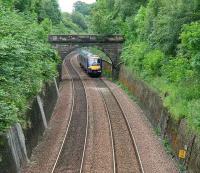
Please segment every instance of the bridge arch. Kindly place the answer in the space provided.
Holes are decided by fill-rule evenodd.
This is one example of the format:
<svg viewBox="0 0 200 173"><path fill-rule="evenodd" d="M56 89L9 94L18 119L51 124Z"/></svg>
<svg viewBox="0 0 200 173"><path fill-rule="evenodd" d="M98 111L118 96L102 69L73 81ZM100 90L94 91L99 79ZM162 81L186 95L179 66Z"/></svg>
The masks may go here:
<svg viewBox="0 0 200 173"><path fill-rule="evenodd" d="M62 59L64 59L69 53L78 48L85 47L96 47L105 53L110 59L112 63L112 75L113 79L117 79L119 74L120 64L121 64L120 57L124 40L123 36L119 35L104 36L100 35L49 35L49 41L53 46L59 53Z"/></svg>

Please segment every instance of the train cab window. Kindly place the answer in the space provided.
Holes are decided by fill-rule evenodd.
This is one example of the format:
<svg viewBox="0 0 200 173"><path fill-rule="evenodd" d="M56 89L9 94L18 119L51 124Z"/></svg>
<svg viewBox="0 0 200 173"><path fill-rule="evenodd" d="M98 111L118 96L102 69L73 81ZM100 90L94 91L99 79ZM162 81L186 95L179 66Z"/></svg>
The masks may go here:
<svg viewBox="0 0 200 173"><path fill-rule="evenodd" d="M93 59L89 59L89 66L93 66L101 64L99 62L99 59L95 58L91 58Z"/></svg>

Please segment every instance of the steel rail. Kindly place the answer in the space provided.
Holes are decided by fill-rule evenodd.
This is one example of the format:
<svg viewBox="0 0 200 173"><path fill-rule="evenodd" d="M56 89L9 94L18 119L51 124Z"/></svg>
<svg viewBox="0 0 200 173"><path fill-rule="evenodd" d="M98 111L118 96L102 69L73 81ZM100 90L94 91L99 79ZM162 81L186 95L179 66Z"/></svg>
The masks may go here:
<svg viewBox="0 0 200 173"><path fill-rule="evenodd" d="M113 173L116 173L116 164L115 159L116 161L115 156L114 141L113 135L112 131L111 122L108 109L104 98L102 93L99 88L100 87L96 87L100 95L101 95L105 110L107 115L109 126L110 135L111 139L112 151L113 165Z"/></svg>
<svg viewBox="0 0 200 173"><path fill-rule="evenodd" d="M73 67L74 72L71 73L71 75L70 76L69 69L68 70L64 64L64 69L65 67L69 75L72 82L72 86L73 90L72 88L73 97L71 109L69 122L67 126L67 127L62 144L61 146L57 157L52 170L51 173L54 173L57 165L62 153L66 140L72 120L74 109L75 111L75 90L74 77L73 79L72 73L74 73L79 77L78 73L77 72L71 63L71 62L72 61L68 60L71 66L72 69ZM82 155L80 167L78 168L80 173L82 172L83 163L85 152L86 144L87 140L88 118L88 103L86 93L85 86L80 78L82 85L83 83L83 88L85 96L86 102L86 112L87 110L86 117L86 127L85 132L83 152L80 154ZM62 63L65 63L66 65L66 60ZM76 78L75 79L76 81Z"/></svg>
<svg viewBox="0 0 200 173"><path fill-rule="evenodd" d="M126 123L126 125L128 129L132 142L134 149L136 153L136 157L139 164L139 168L141 173L145 173L144 170L144 169L141 159L138 148L136 142L135 138L131 129L130 124L127 118L127 116L124 112L121 105L116 97L113 93L108 85L101 79L99 79L99 81L103 82L106 87L109 91L115 100L121 111L124 119ZM106 110L108 110L107 107L107 103L106 105L105 99L101 91L100 92L103 98L106 108ZM110 119L109 117L109 121L111 121ZM108 113L109 115L109 112ZM116 172L116 169L115 170Z"/></svg>
<svg viewBox="0 0 200 173"><path fill-rule="evenodd" d="M63 66L67 72L70 77L72 84L72 104L70 112L70 117L67 127L64 137L63 141L62 142L61 146L59 150L59 152L56 158L56 160L53 166L51 173L54 173L54 171L56 167L57 163L59 159L64 145L67 135L70 125L72 117L74 106L74 94L75 90L74 87L74 83L73 79L68 71L68 70L64 64L65 64L65 59L63 62Z"/></svg>
<svg viewBox="0 0 200 173"><path fill-rule="evenodd" d="M72 66L79 76L83 84L86 97L87 104L86 102L87 106L87 121L86 130L85 135L86 133L85 137L85 141L84 148L82 156L81 163L80 171L79 172L81 173L83 168L84 161L86 148L87 142L88 132L88 128L89 122L88 124L89 120L89 111L88 113L89 109L88 101L87 97L88 98L87 96L86 87L84 83L76 69L73 64L72 62L71 64Z"/></svg>

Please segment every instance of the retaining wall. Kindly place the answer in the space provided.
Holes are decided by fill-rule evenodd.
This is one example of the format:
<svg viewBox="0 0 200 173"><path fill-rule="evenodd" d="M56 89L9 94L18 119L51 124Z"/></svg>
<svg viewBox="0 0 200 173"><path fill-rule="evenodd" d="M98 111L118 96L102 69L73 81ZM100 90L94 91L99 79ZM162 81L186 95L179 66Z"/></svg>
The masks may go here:
<svg viewBox="0 0 200 173"><path fill-rule="evenodd" d="M111 63L105 60L102 60L102 66L103 70L104 70L109 73L111 74L112 72L112 68Z"/></svg>
<svg viewBox="0 0 200 173"><path fill-rule="evenodd" d="M104 74L107 78L111 78L112 76L112 67L111 63L105 60L102 60L102 68L103 76Z"/></svg>
<svg viewBox="0 0 200 173"><path fill-rule="evenodd" d="M174 120L170 115L167 109L163 106L163 102L161 98L158 93L152 90L149 86L139 79L130 71L123 65L120 67L119 80L122 84L128 88L130 92L134 94L138 99L140 101L140 105L144 111L146 116L154 127L156 129L160 131L161 136L164 140L166 138L168 139L173 151L172 155L183 164L184 164L187 169L189 173L200 173L200 136L197 135L189 129L185 120L185 119L178 121ZM181 160L178 156L180 150L186 150L186 158ZM105 70L110 70L112 65L107 62L104 66Z"/></svg>
<svg viewBox="0 0 200 173"><path fill-rule="evenodd" d="M31 107L27 112L25 116L27 119L27 127L22 130L21 125L18 123L14 125L5 133L0 135L0 173L20 173L20 168L27 162L31 155L33 149L38 143L41 138L51 116L58 97L58 92L55 81L50 84L46 84L41 93L36 97L33 100L30 107Z"/></svg>
<svg viewBox="0 0 200 173"><path fill-rule="evenodd" d="M119 80L122 84L126 86L129 90L131 92L138 98L141 103L142 108L144 111L147 117L151 123L155 128L160 130L161 136L163 138L167 138L169 141L173 150L174 157L180 160L185 166L188 170L188 172L195 173L200 173L200 137L196 135L188 129L186 121L184 119L177 121L171 118L170 114L167 109L163 106L163 102L159 94L154 91L143 82L135 77L134 74L122 65L120 69ZM186 150L186 159L179 159L178 155L180 150Z"/></svg>

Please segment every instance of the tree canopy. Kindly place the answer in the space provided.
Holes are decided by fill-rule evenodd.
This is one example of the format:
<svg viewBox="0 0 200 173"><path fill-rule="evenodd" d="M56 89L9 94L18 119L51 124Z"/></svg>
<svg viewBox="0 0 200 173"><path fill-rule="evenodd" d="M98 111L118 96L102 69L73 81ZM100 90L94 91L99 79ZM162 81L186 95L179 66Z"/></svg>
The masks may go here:
<svg viewBox="0 0 200 173"><path fill-rule="evenodd" d="M25 113L29 107L29 105L34 96L40 92L43 87L44 83L52 81L53 77L57 77L57 66L59 62L59 58L55 50L53 50L47 41L48 36L50 33L54 33L58 34L82 32L81 28L72 21L71 15L67 13L61 14L56 0L0 0L0 132L4 131L14 123L19 122L23 125L24 129L29 123L29 117L25 117Z"/></svg>
<svg viewBox="0 0 200 173"><path fill-rule="evenodd" d="M200 107L198 105L200 98L200 46L200 34L199 30L200 26L200 1L198 0L142 0L98 0L94 6L90 15L91 19L90 28L93 32L103 34L124 34L126 41L122 54L122 58L126 66L134 72L139 77L147 82L159 92L164 101L165 106L169 109L173 117L177 119L186 118L193 129L194 129L200 132Z"/></svg>
<svg viewBox="0 0 200 173"><path fill-rule="evenodd" d="M88 15L92 14L91 13L92 8L93 4L88 4L84 2L80 1L78 1L74 3L73 8L74 6L74 11L78 12L85 16Z"/></svg>

